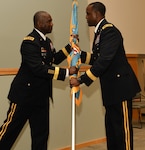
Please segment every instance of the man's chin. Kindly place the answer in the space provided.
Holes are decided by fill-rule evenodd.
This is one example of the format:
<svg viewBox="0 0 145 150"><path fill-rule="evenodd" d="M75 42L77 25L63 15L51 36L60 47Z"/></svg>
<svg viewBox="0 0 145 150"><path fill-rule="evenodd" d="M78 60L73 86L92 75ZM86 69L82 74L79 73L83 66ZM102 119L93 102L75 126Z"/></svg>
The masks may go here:
<svg viewBox="0 0 145 150"><path fill-rule="evenodd" d="M95 26L87 22L88 26L90 27Z"/></svg>
<svg viewBox="0 0 145 150"><path fill-rule="evenodd" d="M47 34L48 34L52 33L52 29L51 31L48 31Z"/></svg>
<svg viewBox="0 0 145 150"><path fill-rule="evenodd" d="M89 27L93 27L95 25L88 24Z"/></svg>

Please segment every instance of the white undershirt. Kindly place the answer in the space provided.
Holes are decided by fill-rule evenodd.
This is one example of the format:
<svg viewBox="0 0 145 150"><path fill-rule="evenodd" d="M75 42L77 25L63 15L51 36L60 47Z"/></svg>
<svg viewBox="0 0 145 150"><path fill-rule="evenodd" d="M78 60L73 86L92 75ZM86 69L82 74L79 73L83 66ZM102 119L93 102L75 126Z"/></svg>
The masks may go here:
<svg viewBox="0 0 145 150"><path fill-rule="evenodd" d="M103 18L103 20L102 18L96 26L94 32L96 33L99 27L99 26L101 23L105 18Z"/></svg>
<svg viewBox="0 0 145 150"><path fill-rule="evenodd" d="M44 40L46 40L46 36L41 32L37 29L35 28L34 28L40 35Z"/></svg>

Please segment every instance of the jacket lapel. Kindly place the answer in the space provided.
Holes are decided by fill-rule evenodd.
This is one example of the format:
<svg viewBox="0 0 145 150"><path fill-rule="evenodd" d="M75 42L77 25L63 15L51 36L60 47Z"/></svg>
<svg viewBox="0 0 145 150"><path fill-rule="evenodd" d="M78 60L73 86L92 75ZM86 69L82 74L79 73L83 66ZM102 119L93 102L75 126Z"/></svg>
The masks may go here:
<svg viewBox="0 0 145 150"><path fill-rule="evenodd" d="M104 19L99 26L97 31L98 32L94 33L94 37L92 49L94 52L95 48L95 47L98 43L99 45L101 31L103 26L107 23L106 19Z"/></svg>

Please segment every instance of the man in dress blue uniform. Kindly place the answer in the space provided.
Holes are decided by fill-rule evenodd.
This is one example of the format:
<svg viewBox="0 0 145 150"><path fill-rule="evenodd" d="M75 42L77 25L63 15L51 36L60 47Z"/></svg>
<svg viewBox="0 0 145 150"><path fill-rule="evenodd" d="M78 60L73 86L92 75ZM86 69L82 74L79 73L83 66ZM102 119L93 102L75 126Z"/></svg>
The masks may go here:
<svg viewBox="0 0 145 150"><path fill-rule="evenodd" d="M25 37L21 45L21 50L22 60L21 65L17 74L13 81L9 92L8 97L10 101L10 105L9 109L7 113L7 117L0 129L0 150L10 150L12 146L23 127L28 119L30 126L31 130L32 144L32 150L47 150L47 144L49 132L49 98L52 98L52 79L59 80L65 80L66 76L77 73L77 68L73 67L66 69L61 68L52 66L52 64L58 64L62 62L67 56L71 51L71 47L69 44L57 52L56 51L50 39L44 35L48 34L46 33L51 33L53 25L51 15L44 11L40 11L35 13L34 18L34 29L29 35Z"/></svg>
<svg viewBox="0 0 145 150"><path fill-rule="evenodd" d="M86 17L88 26L95 26L95 33L94 40L92 48L92 53L81 51L81 59L82 63L84 63L92 65L90 69L89 69L82 75L77 79L73 77L70 81L70 86L77 86L82 83L84 83L88 86L99 77L101 86L103 103L105 107L106 111L105 118L105 122L107 141L107 146L108 150L133 150L133 141L132 118L132 99L136 94L136 93L140 92L140 87L136 77L132 69L127 60L123 44L123 40L122 36L120 32L113 24L108 22L105 18L105 13L106 9L104 5L100 2L95 2L88 5L86 9Z"/></svg>

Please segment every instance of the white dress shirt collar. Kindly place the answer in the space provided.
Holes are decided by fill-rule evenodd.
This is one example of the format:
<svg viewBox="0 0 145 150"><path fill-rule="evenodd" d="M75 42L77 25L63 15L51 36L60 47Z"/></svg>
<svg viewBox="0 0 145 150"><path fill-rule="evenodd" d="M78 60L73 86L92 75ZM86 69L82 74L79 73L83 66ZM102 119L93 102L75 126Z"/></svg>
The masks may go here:
<svg viewBox="0 0 145 150"><path fill-rule="evenodd" d="M101 23L105 18L103 18L103 20L102 18L96 26L94 32L96 33L99 27L99 26Z"/></svg>
<svg viewBox="0 0 145 150"><path fill-rule="evenodd" d="M40 35L44 40L46 40L46 36L41 32L37 29L35 28L34 28Z"/></svg>

